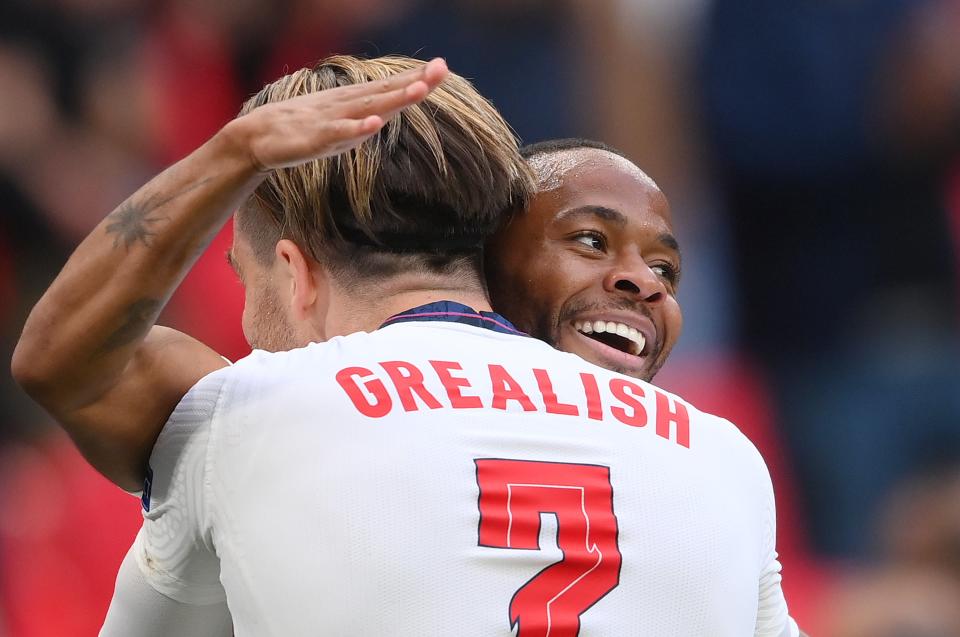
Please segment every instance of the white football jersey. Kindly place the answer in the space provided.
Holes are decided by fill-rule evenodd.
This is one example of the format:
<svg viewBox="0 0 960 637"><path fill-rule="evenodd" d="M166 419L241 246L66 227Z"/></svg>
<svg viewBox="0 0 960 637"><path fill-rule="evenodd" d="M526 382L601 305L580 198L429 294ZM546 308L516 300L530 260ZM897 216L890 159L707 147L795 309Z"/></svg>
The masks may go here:
<svg viewBox="0 0 960 637"><path fill-rule="evenodd" d="M610 372L531 338L453 322L403 322L282 353L258 352L201 380L184 398L161 433L151 459L152 483L145 497L144 524L132 549L145 578L162 594L190 605L227 600L237 636L496 636L796 636L783 596L775 547L775 512L770 477L758 452L730 422L707 414L652 385Z"/></svg>

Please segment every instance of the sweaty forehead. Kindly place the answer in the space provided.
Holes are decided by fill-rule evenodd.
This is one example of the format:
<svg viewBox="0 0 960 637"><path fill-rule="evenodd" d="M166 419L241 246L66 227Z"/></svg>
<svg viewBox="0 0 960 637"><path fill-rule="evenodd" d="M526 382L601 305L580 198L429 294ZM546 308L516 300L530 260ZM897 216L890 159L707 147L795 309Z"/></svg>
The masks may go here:
<svg viewBox="0 0 960 637"><path fill-rule="evenodd" d="M670 231L672 224L668 202L653 180L629 160L609 151L589 148L567 150L533 157L529 161L538 179L538 192L534 198L532 208L541 223L548 223L563 216L565 212L582 207L601 207L616 211L623 216L643 225L654 225L665 231Z"/></svg>
<svg viewBox="0 0 960 637"><path fill-rule="evenodd" d="M558 189L571 177L575 177L584 173L600 171L634 179L641 184L648 188L659 190L655 182L632 162L616 153L596 148L575 148L537 155L530 158L529 163L535 174L539 191L543 192Z"/></svg>

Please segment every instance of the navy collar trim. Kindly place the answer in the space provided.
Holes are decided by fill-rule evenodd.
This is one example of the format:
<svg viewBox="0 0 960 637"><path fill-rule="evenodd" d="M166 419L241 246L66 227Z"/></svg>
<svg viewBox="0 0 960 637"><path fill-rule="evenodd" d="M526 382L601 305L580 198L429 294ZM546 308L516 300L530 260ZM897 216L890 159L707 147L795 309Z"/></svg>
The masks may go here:
<svg viewBox="0 0 960 637"><path fill-rule="evenodd" d="M508 320L493 312L478 312L468 306L452 301L438 301L410 309L392 316L385 321L380 327L402 322L425 321L440 321L464 324L488 329L496 332L527 336L514 327Z"/></svg>

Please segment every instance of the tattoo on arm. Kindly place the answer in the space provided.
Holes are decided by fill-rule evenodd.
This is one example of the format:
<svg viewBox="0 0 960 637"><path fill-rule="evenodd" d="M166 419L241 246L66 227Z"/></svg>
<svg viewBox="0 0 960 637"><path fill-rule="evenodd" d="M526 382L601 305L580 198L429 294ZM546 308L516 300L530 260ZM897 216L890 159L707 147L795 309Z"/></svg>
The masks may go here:
<svg viewBox="0 0 960 637"><path fill-rule="evenodd" d="M149 248L155 233L151 228L151 224L169 220L166 216L161 215L155 212L172 201L208 183L213 177L206 177L190 184L172 194L157 192L148 193L132 196L107 217L105 232L109 235L114 235L113 247L117 248L122 244L128 250L138 242ZM98 349L95 355L103 355L125 346L135 341L146 333L154 323L163 305L162 300L151 298L141 298L127 307L119 327L110 334ZM177 167L173 167L163 174L168 174Z"/></svg>
<svg viewBox="0 0 960 637"><path fill-rule="evenodd" d="M148 225L156 222L160 218L150 216L151 209L145 206L141 206L129 199L108 217L113 220L105 229L108 234L115 234L113 246L118 248L122 241L125 248L129 249L133 244L139 241L146 247L150 247L150 240L154 233L150 231Z"/></svg>
<svg viewBox="0 0 960 637"><path fill-rule="evenodd" d="M154 322L162 304L160 300L148 298L144 298L136 301L128 308L122 324L110 335L99 349L99 353L104 354L129 344L147 332Z"/></svg>
<svg viewBox="0 0 960 637"><path fill-rule="evenodd" d="M211 177L207 177L174 194L164 197L156 193L146 196L142 202L135 195L123 203L112 213L107 218L112 221L105 228L106 234L115 234L113 247L117 248L122 243L127 250L138 242L149 248L151 244L151 240L155 233L151 230L150 224L169 219L163 216L150 216L158 209L175 199L207 183Z"/></svg>

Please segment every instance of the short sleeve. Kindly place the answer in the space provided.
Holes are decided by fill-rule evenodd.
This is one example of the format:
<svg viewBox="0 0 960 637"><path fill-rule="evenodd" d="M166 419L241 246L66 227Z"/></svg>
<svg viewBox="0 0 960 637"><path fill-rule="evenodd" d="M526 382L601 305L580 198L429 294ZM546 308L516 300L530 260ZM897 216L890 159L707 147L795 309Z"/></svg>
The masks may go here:
<svg viewBox="0 0 960 637"><path fill-rule="evenodd" d="M212 517L207 479L212 431L229 369L225 368L209 375L197 383L185 396L171 415L156 442L150 460L150 471L143 498L143 525L133 545L134 557L147 582L157 591L173 599L188 604L205 605L225 601L225 595L220 579L220 566L212 540L210 521Z"/></svg>

